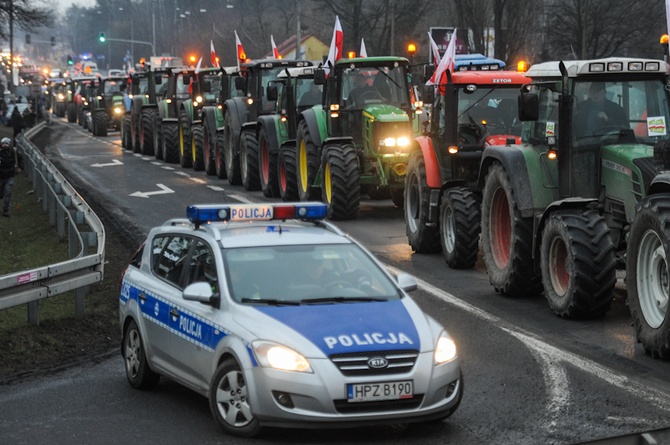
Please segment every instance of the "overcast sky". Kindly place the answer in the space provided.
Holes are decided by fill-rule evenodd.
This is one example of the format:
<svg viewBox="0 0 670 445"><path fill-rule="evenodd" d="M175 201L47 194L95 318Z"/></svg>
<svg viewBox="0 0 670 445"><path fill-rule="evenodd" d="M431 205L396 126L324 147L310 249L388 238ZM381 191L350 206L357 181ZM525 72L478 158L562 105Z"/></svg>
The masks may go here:
<svg viewBox="0 0 670 445"><path fill-rule="evenodd" d="M91 7L95 5L97 1L93 0L57 0L57 4L61 7L61 4L64 10L68 8L73 5L76 5L80 7Z"/></svg>

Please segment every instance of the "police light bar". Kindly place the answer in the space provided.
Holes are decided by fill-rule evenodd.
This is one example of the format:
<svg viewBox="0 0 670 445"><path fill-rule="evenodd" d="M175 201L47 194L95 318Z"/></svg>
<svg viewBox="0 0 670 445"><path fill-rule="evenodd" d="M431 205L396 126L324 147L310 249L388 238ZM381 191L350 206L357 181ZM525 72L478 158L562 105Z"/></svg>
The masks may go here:
<svg viewBox="0 0 670 445"><path fill-rule="evenodd" d="M187 217L189 221L197 226L204 223L219 222L237 222L260 221L295 219L305 221L312 221L325 219L327 212L327 204L312 202L295 204L263 204L193 205L187 207Z"/></svg>

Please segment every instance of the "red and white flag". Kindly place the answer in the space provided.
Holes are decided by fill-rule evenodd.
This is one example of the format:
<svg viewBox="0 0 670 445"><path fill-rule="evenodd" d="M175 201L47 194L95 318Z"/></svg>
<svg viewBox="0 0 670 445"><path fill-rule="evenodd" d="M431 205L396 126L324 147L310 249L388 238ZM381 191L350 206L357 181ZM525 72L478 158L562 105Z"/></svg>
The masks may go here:
<svg viewBox="0 0 670 445"><path fill-rule="evenodd" d="M454 29L451 39L445 53L439 63L435 71L429 80L425 85L439 85L441 81L442 76L449 70L453 71L454 67L455 55L456 49L457 29Z"/></svg>
<svg viewBox="0 0 670 445"><path fill-rule="evenodd" d="M280 55L274 40L273 36L271 34L271 41L273 56L276 59L281 59L281 55Z"/></svg>
<svg viewBox="0 0 670 445"><path fill-rule="evenodd" d="M237 53L237 65L238 69L240 67L240 63L245 61L247 57L239 38L238 34L237 33L235 29L234 33L235 33Z"/></svg>
<svg viewBox="0 0 670 445"><path fill-rule="evenodd" d="M365 39L361 38L361 44L360 51L359 53L360 57L366 58L368 57L365 45L364 40Z"/></svg>
<svg viewBox="0 0 670 445"><path fill-rule="evenodd" d="M336 61L342 57L343 47L343 33L341 25L337 15L330 47L327 59L324 65L324 69L327 75L330 70L330 65L334 65Z"/></svg>
<svg viewBox="0 0 670 445"><path fill-rule="evenodd" d="M439 51L438 47L431 34L428 31L429 40L432 53L433 57L433 62L436 68L438 66L440 59Z"/></svg>
<svg viewBox="0 0 670 445"><path fill-rule="evenodd" d="M219 63L218 58L216 54L212 40L210 40L210 62L213 67L219 67Z"/></svg>
<svg viewBox="0 0 670 445"><path fill-rule="evenodd" d="M195 74L198 74L200 70L202 62L203 57L200 57L200 58L195 69Z"/></svg>

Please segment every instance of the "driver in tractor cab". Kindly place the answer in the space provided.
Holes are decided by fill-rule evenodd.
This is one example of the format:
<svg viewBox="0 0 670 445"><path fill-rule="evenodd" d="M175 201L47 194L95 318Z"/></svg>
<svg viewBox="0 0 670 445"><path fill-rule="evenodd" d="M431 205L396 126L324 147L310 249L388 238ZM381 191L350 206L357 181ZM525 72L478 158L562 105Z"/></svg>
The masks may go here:
<svg viewBox="0 0 670 445"><path fill-rule="evenodd" d="M350 91L346 101L348 108L363 108L367 100L377 98L381 98L379 91L369 83L370 77L360 72L357 72L354 77L355 87Z"/></svg>
<svg viewBox="0 0 670 445"><path fill-rule="evenodd" d="M589 87L588 94L588 99L576 105L574 123L576 136L587 136L600 134L604 131L629 128L628 118L625 112L621 106L607 98L606 86L604 82L592 82Z"/></svg>

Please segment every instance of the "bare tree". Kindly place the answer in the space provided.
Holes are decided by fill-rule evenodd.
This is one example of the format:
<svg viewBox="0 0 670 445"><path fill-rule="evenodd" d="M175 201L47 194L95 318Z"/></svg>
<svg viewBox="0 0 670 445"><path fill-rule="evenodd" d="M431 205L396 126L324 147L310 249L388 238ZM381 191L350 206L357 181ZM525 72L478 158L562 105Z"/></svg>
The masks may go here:
<svg viewBox="0 0 670 445"><path fill-rule="evenodd" d="M50 26L53 21L52 15L43 2L36 0L5 0L0 3L0 38L7 39L9 35L10 11L12 16L14 29L18 27L28 31L31 31L41 26Z"/></svg>

